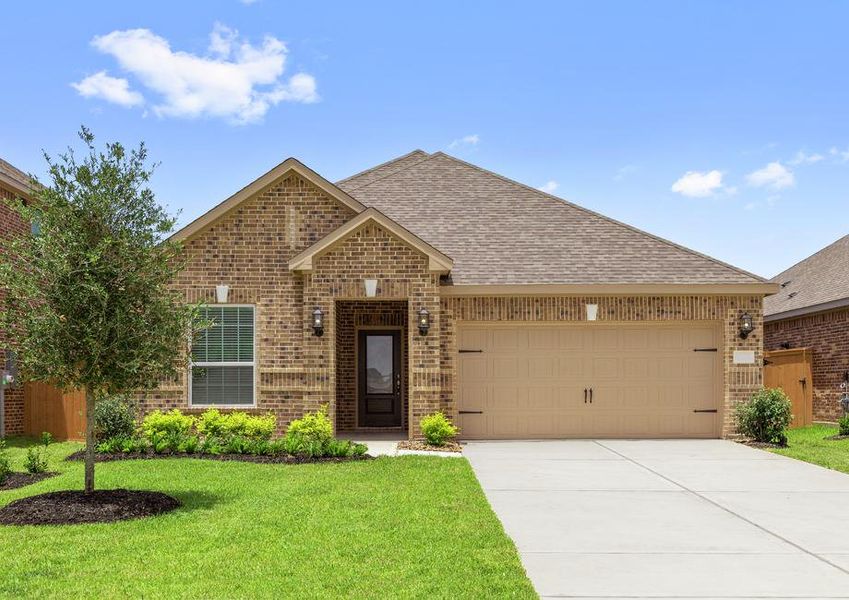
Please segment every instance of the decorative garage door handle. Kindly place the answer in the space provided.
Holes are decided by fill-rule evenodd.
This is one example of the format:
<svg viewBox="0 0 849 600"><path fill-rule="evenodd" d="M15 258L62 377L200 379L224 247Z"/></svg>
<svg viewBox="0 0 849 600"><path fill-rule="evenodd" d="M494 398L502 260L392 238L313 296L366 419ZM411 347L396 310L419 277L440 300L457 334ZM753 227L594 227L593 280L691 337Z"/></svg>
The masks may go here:
<svg viewBox="0 0 849 600"><path fill-rule="evenodd" d="M484 350L478 349L461 349L460 348L459 353L482 353L483 351Z"/></svg>
<svg viewBox="0 0 849 600"><path fill-rule="evenodd" d="M717 409L694 409L693 412L696 413L717 413Z"/></svg>
<svg viewBox="0 0 849 600"><path fill-rule="evenodd" d="M458 410L459 414L483 414L483 411L478 411L462 410Z"/></svg>
<svg viewBox="0 0 849 600"><path fill-rule="evenodd" d="M694 348L693 351L696 352L718 352L718 348Z"/></svg>

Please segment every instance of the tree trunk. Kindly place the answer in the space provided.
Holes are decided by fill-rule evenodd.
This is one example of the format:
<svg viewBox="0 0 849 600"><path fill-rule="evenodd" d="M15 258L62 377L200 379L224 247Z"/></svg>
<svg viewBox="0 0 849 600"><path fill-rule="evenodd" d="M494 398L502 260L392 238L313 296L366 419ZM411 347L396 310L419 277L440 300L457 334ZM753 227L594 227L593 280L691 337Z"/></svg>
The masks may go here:
<svg viewBox="0 0 849 600"><path fill-rule="evenodd" d="M85 464L85 493L90 493L94 491L95 451L95 440L94 432L95 426L94 411L95 399L90 388L86 387L85 391L86 411L86 441Z"/></svg>

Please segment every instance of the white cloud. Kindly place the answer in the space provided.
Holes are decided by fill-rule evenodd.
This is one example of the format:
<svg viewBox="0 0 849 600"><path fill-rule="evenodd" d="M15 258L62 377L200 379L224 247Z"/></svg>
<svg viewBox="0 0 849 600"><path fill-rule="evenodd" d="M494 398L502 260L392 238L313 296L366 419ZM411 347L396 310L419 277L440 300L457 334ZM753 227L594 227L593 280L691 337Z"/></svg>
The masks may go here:
<svg viewBox="0 0 849 600"><path fill-rule="evenodd" d="M626 177L637 172L639 168L635 165L630 164L624 166L617 170L617 171L613 178L614 181L620 181Z"/></svg>
<svg viewBox="0 0 849 600"><path fill-rule="evenodd" d="M823 155L818 153L808 154L801 150L796 153L795 157L787 162L791 165L814 164L821 161L825 159Z"/></svg>
<svg viewBox="0 0 849 600"><path fill-rule="evenodd" d="M305 73L294 74L288 81L282 79L288 50L284 43L273 36L266 36L260 45L254 45L240 37L237 31L217 23L211 31L207 56L173 50L167 40L146 29L118 30L92 39L92 45L100 51L113 56L121 67L136 77L142 85L159 97L159 102L153 106L154 113L161 117L219 117L238 123L260 121L270 108L283 101L309 103L319 100L314 77Z"/></svg>
<svg viewBox="0 0 849 600"><path fill-rule="evenodd" d="M475 146L479 143L480 139L479 134L470 134L458 139L453 140L448 146L451 150L461 146Z"/></svg>
<svg viewBox="0 0 849 600"><path fill-rule="evenodd" d="M688 171L672 185L671 191L690 197L707 197L713 195L722 188L722 173L717 170L712 170L708 172Z"/></svg>
<svg viewBox="0 0 849 600"><path fill-rule="evenodd" d="M143 104L144 98L140 93L130 90L128 79L111 77L105 71L101 71L70 85L84 97L89 98L101 98L107 101L126 107L137 106Z"/></svg>
<svg viewBox="0 0 849 600"><path fill-rule="evenodd" d="M559 187L559 182L552 180L550 180L543 185L537 188L539 190L543 192L551 194L555 192Z"/></svg>
<svg viewBox="0 0 849 600"><path fill-rule="evenodd" d="M756 187L766 187L776 190L793 186L795 183L795 178L792 172L779 162L775 161L770 163L761 169L755 171L747 175L747 180L750 185Z"/></svg>
<svg viewBox="0 0 849 600"><path fill-rule="evenodd" d="M842 151L835 147L829 149L829 154L834 157L836 161L842 163L849 162L849 149Z"/></svg>

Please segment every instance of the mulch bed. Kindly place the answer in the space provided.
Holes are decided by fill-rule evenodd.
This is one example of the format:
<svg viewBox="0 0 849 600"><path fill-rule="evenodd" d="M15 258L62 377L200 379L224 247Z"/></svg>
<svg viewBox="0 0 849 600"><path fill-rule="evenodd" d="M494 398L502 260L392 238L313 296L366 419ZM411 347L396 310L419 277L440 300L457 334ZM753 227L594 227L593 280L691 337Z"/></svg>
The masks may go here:
<svg viewBox="0 0 849 600"><path fill-rule="evenodd" d="M759 442L751 440L738 440L739 443L755 448L764 449L779 449L786 448L789 446L786 444L780 444L764 442Z"/></svg>
<svg viewBox="0 0 849 600"><path fill-rule="evenodd" d="M0 485L0 491L15 489L26 486L51 477L58 475L59 473L50 472L34 474L18 472L14 472L8 475L4 483Z"/></svg>
<svg viewBox="0 0 849 600"><path fill-rule="evenodd" d="M830 436L823 438L827 440L832 440L836 441L849 439L849 435L843 435L838 434Z"/></svg>
<svg viewBox="0 0 849 600"><path fill-rule="evenodd" d="M219 454L215 455L195 453L191 454L169 453L158 454L154 453L95 453L95 462L107 462L127 460L179 459L184 458L211 460L272 464L336 463L369 460L375 458L369 455L346 457L318 457L312 458L304 456L278 455ZM68 456L65 460L74 461L80 461L85 459L85 450L80 450Z"/></svg>
<svg viewBox="0 0 849 600"><path fill-rule="evenodd" d="M398 449L422 451L454 452L458 453L462 453L462 447L459 443L451 441L442 446L433 446L424 441L414 440L406 440L404 441L400 441L397 446Z"/></svg>
<svg viewBox="0 0 849 600"><path fill-rule="evenodd" d="M117 489L113 490L97 490L89 494L79 491L59 491L28 497L15 501L0 509L0 525L57 525L112 522L153 516L171 511L181 506L181 502L175 498L159 492Z"/></svg>

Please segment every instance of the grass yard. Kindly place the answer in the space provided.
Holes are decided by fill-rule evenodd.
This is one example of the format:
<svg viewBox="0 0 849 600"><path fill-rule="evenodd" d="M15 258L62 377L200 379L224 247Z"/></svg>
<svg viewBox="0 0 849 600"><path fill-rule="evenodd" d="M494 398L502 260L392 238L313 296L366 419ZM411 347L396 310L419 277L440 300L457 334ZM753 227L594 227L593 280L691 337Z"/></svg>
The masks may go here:
<svg viewBox="0 0 849 600"><path fill-rule="evenodd" d="M271 465L186 459L112 462L97 465L97 487L156 490L173 495L185 504L177 511L149 519L110 524L0 528L0 598L44 597L93 598L135 597L156 598L337 597L536 597L514 547L489 506L466 460L410 456L341 464ZM55 490L82 488L83 464L62 462L62 458L81 447L77 443L51 445L51 470L62 470L62 475L21 489L0 492L0 506L24 496ZM22 471L25 442L11 439L14 468Z"/></svg>
<svg viewBox="0 0 849 600"><path fill-rule="evenodd" d="M849 439L835 441L824 438L837 434L837 426L813 425L807 427L788 430L788 448L772 449L773 452L843 472L849 474Z"/></svg>

